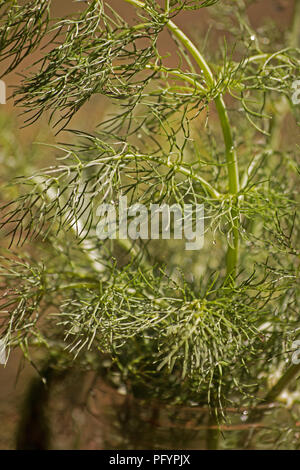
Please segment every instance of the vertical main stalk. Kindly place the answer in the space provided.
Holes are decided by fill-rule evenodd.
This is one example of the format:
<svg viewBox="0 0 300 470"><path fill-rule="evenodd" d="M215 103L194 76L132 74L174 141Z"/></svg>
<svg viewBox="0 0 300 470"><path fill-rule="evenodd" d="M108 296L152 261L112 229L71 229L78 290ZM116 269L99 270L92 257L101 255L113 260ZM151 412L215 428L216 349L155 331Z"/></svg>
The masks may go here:
<svg viewBox="0 0 300 470"><path fill-rule="evenodd" d="M225 145L225 151L228 176L228 188L229 194L233 196L232 202L233 206L231 211L232 231L232 241L228 245L226 263L226 275L227 279L231 276L232 278L236 277L239 252L239 233L237 225L238 211L239 174L237 157L236 153L229 119L225 104L222 95L220 94L214 99L221 126ZM166 23L168 28L186 48L194 58L200 69L208 86L213 87L215 82L211 69L197 48L191 41L171 20Z"/></svg>
<svg viewBox="0 0 300 470"><path fill-rule="evenodd" d="M238 263L239 251L238 211L239 174L237 157L235 149L228 115L222 95L220 94L214 99L221 126L225 145L226 160L228 175L228 189L229 193L232 197L231 221L232 241L228 243L226 266L227 273L226 278L233 278L236 276ZM202 55L193 43L178 27L172 20L167 20L166 26L189 52L196 62L200 69L207 85L212 88L216 85L211 69ZM145 9L146 5L141 0L123 0L139 8Z"/></svg>
<svg viewBox="0 0 300 470"><path fill-rule="evenodd" d="M239 242L238 217L239 217L237 204L238 206L239 178L239 174L237 157L230 126L228 114L222 96L220 94L215 100L215 104L217 109L222 129L225 143L227 168L228 174L228 186L229 192L233 197L232 201L233 205L231 212L232 226L232 239L231 244L228 244L227 255L226 259L227 279L230 275L233 279L236 276L238 263L239 251Z"/></svg>

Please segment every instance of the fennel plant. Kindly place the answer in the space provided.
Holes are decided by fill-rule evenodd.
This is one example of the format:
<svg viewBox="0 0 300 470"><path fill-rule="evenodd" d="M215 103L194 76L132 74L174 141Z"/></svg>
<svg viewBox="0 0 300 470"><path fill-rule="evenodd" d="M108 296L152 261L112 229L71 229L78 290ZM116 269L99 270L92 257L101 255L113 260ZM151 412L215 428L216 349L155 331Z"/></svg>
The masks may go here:
<svg viewBox="0 0 300 470"><path fill-rule="evenodd" d="M33 352L40 348L60 367L66 368L75 360L85 368L98 368L104 354L112 358L111 370L117 371L134 395L180 403L194 401L221 410L230 402L239 405L273 401L289 386L295 387L300 365L290 363L291 342L297 339L299 308L298 294L299 258L299 220L297 216L298 148L281 141L284 120L299 121L299 107L292 102L293 85L300 75L299 47L300 2L296 0L291 29L283 34L269 23L258 32L253 29L247 13L252 1L202 0L119 0L127 4L129 21L112 8L110 0L87 1L78 15L57 20L50 17L49 1L28 1L24 7L14 0L0 2L0 54L5 66L2 77L18 67L25 57L40 49L44 56L23 73L21 82L13 92L14 105L22 107L27 125L35 123L45 112L59 139L68 131L72 142L64 145L58 139L52 150L59 159L48 168L25 166L5 191L0 225L3 236L9 240L9 248L1 258L2 287L5 295L1 308L1 331L8 348L21 347L26 357L39 367ZM132 203L205 204L205 246L200 252L184 251L184 244L176 240L99 240L96 235L97 207L104 202L118 201L119 195L127 195ZM201 22L201 9L207 9L217 24L222 23L227 39L209 48L210 37L198 39L195 31L188 35L178 27L177 19L187 10L195 10ZM95 95L101 94L110 103L105 117L94 130L75 130L70 127L73 116ZM166 31L172 36L177 52L171 59L161 52L161 37ZM276 382L271 378L278 369L282 373Z"/></svg>

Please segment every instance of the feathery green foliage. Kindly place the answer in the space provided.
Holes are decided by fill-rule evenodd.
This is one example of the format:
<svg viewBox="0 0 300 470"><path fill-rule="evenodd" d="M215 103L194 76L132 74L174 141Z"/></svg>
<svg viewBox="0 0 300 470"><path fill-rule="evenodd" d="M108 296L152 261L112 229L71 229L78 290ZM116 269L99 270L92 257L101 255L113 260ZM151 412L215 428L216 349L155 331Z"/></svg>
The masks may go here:
<svg viewBox="0 0 300 470"><path fill-rule="evenodd" d="M300 57L294 39L299 27L299 7L295 8L295 28L292 38L282 37L265 45L264 32L254 33L247 18L247 1L166 1L164 8L155 1L124 0L132 13L136 10L135 23L129 23L102 0L93 0L75 17L48 22L48 2L30 2L22 11L15 1L1 13L1 32L13 27L13 34L2 34L0 50L3 58L12 57L10 71L45 38L51 41L46 53L24 77L14 94L15 104L24 107L27 123L32 123L46 113L57 130L64 130L76 112L98 93L111 101L114 111L92 132L70 130L73 144L56 144L52 149L59 154L57 164L22 175L12 182L14 195L3 203L0 228L10 240L10 247L28 247L37 252L29 260L10 255L3 259L1 272L5 291L1 328L9 347L21 346L28 356L31 347L44 345L51 351L58 351L67 363L75 357L84 362L90 353L97 368L100 351L110 354L123 378L138 389L141 385L151 394L183 401L190 399L223 405L226 400L253 400L275 369L284 364L286 348L297 325L298 315L299 238L297 149L277 144L281 130L277 109L299 121L299 109L291 103L292 84L299 77ZM117 205L119 195L128 195L132 203L205 204L206 244L202 253L187 252L179 241L136 241L131 244L98 240L96 211L99 204L113 201ZM205 7L220 17L224 8L226 26L229 36L221 50L206 49L207 58L173 22L182 11ZM177 66L169 67L161 54L158 39L167 28L177 45ZM215 109L219 122L209 117Z"/></svg>

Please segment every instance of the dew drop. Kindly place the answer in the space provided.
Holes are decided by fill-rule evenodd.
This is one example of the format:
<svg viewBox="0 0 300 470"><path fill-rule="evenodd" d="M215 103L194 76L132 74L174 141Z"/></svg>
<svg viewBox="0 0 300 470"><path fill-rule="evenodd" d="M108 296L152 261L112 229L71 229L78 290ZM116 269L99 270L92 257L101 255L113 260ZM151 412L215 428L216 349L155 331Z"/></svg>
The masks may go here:
<svg viewBox="0 0 300 470"><path fill-rule="evenodd" d="M248 411L245 410L245 412L244 410L240 418L242 422L246 422L248 418Z"/></svg>

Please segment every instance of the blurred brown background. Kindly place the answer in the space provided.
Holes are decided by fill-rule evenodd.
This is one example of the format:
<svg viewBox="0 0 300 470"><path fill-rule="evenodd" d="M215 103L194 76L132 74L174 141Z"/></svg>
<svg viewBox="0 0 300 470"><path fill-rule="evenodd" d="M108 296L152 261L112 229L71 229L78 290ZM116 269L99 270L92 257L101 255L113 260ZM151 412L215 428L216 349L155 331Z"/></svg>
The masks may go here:
<svg viewBox="0 0 300 470"><path fill-rule="evenodd" d="M57 423L53 425L60 437L55 439L57 448L67 448L73 446L80 448L104 448L105 444L105 427L109 421L114 419L114 413L110 411L112 403L122 404L125 400L123 396L102 384L97 384L97 406L93 405L92 409L97 410L97 417L86 423L80 403L75 404L71 411L67 410L66 397L76 402L76 395L84 396L84 390L89 387L92 379L88 373L84 376L74 373L72 380L72 373L66 381L59 382L52 398L52 407L58 419ZM25 391L33 377L37 377L35 370L29 365L22 362L20 351L12 352L6 367L0 366L0 449L14 449L16 428L19 421L19 413L23 403ZM249 10L252 25L256 28L268 18L275 20L281 30L285 30L289 27L293 5L293 0L261 0L253 3ZM197 42L204 36L210 24L209 9L198 10L200 11L184 12L177 18L177 24ZM106 103L102 97L96 97L74 117L70 127L90 130L100 121L105 111ZM22 129L23 118L19 115L20 111L14 108L12 100L8 100L7 105L0 105L0 112L9 116L13 115L17 123L18 137L24 144L28 145L37 138L41 127L45 122L39 122L28 128ZM84 2L78 2L70 0L52 0L52 15L58 17L74 13L84 7ZM109 4L113 7L130 21L134 16L134 8L120 0L110 0ZM167 32L162 35L159 46L164 54L175 52L173 42ZM10 96L12 86L19 82L19 77L15 72L5 78L8 88L8 93ZM26 60L21 67L29 67L33 59L38 59L38 53ZM78 437L78 429L81 425L85 429L85 437ZM73 423L70 429L65 426L67 414ZM55 394L63 391L63 397L57 400ZM55 140L54 132L50 131L49 140ZM75 388L78 382L82 385L79 392ZM95 425L98 432L91 431ZM218 35L222 39L222 32ZM60 136L56 140L62 140Z"/></svg>

